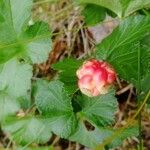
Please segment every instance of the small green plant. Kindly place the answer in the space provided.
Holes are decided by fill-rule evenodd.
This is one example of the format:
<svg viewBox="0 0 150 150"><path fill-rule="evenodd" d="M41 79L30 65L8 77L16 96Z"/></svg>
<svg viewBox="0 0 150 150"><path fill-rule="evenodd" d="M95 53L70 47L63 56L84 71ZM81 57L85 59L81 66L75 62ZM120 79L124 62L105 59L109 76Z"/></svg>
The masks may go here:
<svg viewBox="0 0 150 150"><path fill-rule="evenodd" d="M77 79L76 71L82 66L84 60L78 60L71 58L66 59L53 65L53 69L58 71L59 77L55 80L48 81L43 78L34 78L33 68L34 64L39 64L46 61L51 50L52 44L51 38L52 34L47 24L40 21L30 25L29 24L33 2L32 0L1 0L0 3L0 119L2 130L8 134L11 141L16 142L17 149L30 149L30 144L35 143L45 144L50 139L53 133L62 138L79 143L93 149L101 145L103 150L116 147L122 143L125 138L138 135L138 126L136 121L131 125L117 129L112 128L115 121L115 116L118 106L117 99L115 96L115 87L107 88L107 92L101 92L101 87L95 95L90 96L85 95L81 92L84 91L79 84L81 91L78 88ZM113 82L116 76L134 85L137 90L139 100L145 97L150 88L150 84L144 84L150 81L150 16L139 14L138 10L150 7L150 0L144 0L142 2L138 0L130 0L126 1L118 0L77 0L77 2L83 9L83 16L85 13L85 18L87 25L93 25L104 19L107 14L120 17L118 25L110 35L105 38L102 42L96 45L96 50L88 60L96 58L98 62L103 61L109 63L115 70ZM95 129L89 131L85 122ZM97 13L102 13L94 18L89 15L94 15ZM110 71L110 68L104 70L106 74ZM109 143L105 144L108 138ZM141 102L138 103L140 108ZM94 9L95 13L91 13ZM50 149L46 147L44 149Z"/></svg>

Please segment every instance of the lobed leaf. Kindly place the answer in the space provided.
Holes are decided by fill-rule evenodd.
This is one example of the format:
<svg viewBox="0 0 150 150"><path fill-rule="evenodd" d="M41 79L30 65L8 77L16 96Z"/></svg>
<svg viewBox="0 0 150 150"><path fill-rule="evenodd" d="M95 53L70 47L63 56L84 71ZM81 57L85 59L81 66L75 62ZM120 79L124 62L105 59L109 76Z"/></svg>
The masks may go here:
<svg viewBox="0 0 150 150"><path fill-rule="evenodd" d="M108 94L95 97L90 98L92 97L83 96L78 98L78 100L77 100L80 105L82 109L82 111L80 112L84 118L93 123L99 127L109 125L113 123L115 118L115 113L117 110L117 101L115 97L114 96L114 92L112 92L108 93Z"/></svg>
<svg viewBox="0 0 150 150"><path fill-rule="evenodd" d="M35 94L35 98L36 104L39 110L46 119L45 121L48 123L54 133L64 138L66 138L75 130L77 121L72 107L71 100L68 95L66 91L64 90L63 83L59 81L53 81L49 83L41 80L37 82L37 88Z"/></svg>
<svg viewBox="0 0 150 150"><path fill-rule="evenodd" d="M138 50L140 47L140 40L144 38L149 32L150 30L150 18L138 15L137 16L133 16L129 17L121 22L121 24L113 31L111 35L110 35L101 42L97 47L96 55L98 59L101 59L106 60L111 64L113 65L119 75L124 79L131 82L136 86L137 86L138 68ZM146 49L141 50L141 55L146 55L148 54ZM141 68L146 69L145 66L141 66ZM140 64L143 65L143 64L144 63ZM143 62L146 63L148 62Z"/></svg>
<svg viewBox="0 0 150 150"><path fill-rule="evenodd" d="M27 92L31 90L31 83L32 71L32 67L28 64L24 62L20 62L14 58L6 63L2 65L1 64L0 75L0 90L2 90L6 89L9 94L16 97L24 96L28 93Z"/></svg>
<svg viewBox="0 0 150 150"><path fill-rule="evenodd" d="M2 125L4 131L11 134L11 139L16 141L18 143L22 145L31 144L35 142L38 143L43 143L47 142L50 138L52 134L51 133L51 129L48 124L46 124L43 120L43 119L32 117L28 117L22 118L10 117L12 118L8 118L6 122Z"/></svg>
<svg viewBox="0 0 150 150"><path fill-rule="evenodd" d="M128 16L134 12L140 9L147 8L149 8L150 6L150 1L148 0L141 0L143 1L139 0L78 0L76 1L82 4L88 3L93 4L99 5L103 7L105 7L109 9L115 13L120 17L124 17Z"/></svg>
<svg viewBox="0 0 150 150"><path fill-rule="evenodd" d="M71 59L66 59L61 62L59 62L55 64L53 64L52 68L59 71L59 80L63 82L64 84L65 89L67 90L69 94L74 92L78 87L77 86L77 81L76 72L77 70L81 65L83 61L81 60L77 60L70 58ZM69 70L69 74L68 72Z"/></svg>
<svg viewBox="0 0 150 150"><path fill-rule="evenodd" d="M105 19L106 15L106 9L100 6L93 4L87 4L83 10L82 9L82 14L84 17L84 19L86 24L91 26L94 25L95 25L101 21L103 21Z"/></svg>
<svg viewBox="0 0 150 150"><path fill-rule="evenodd" d="M30 18L32 5L32 0L1 0L0 3L0 55L0 63L4 63L15 56L19 56L21 55L23 57L28 56L28 58L32 60L32 63L41 63L47 60L48 56L49 51L50 53L51 47L51 42L49 30L47 26L46 26L42 23L37 23L34 25L30 27L28 24ZM31 33L33 37L27 38L23 35L30 31L30 35Z"/></svg>
<svg viewBox="0 0 150 150"><path fill-rule="evenodd" d="M122 130L122 131L119 135L114 137L110 141L109 145L103 145L108 147L110 148L113 148L118 146L122 144L122 143L126 138L136 136L138 135L138 131L137 126L134 125L124 129L123 130L122 129L123 128L118 129L100 128L94 127L96 128L92 131L88 131L83 123L84 122L80 122L78 126L77 132L70 136L70 140L73 141L75 141L92 149L97 147L98 145L103 144L103 143L106 139L110 138L116 133L120 132L121 129Z"/></svg>

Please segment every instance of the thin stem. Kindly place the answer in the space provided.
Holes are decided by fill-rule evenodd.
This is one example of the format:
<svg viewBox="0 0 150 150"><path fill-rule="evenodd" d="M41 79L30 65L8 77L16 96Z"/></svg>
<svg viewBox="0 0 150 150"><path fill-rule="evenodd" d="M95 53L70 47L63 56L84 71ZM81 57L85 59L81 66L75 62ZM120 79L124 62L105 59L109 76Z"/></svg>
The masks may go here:
<svg viewBox="0 0 150 150"><path fill-rule="evenodd" d="M140 45L139 43L138 50L138 89L137 93L138 101L138 110L140 108L141 102L140 98L141 88L141 52ZM139 150L142 150L142 128L141 115L141 111L140 111L138 116L138 120L139 128L138 127L139 133Z"/></svg>

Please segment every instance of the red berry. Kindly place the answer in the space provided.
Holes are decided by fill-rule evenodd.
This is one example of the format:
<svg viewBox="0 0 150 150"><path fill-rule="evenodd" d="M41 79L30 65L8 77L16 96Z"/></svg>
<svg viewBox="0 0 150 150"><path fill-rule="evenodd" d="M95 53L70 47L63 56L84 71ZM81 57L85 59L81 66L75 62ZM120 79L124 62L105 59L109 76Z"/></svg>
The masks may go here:
<svg viewBox="0 0 150 150"><path fill-rule="evenodd" d="M98 61L98 60L93 59L85 62L84 62L82 66L78 69L76 73L78 78L78 85L82 93L91 97L100 95L101 94L105 94L109 91L108 90L114 81L115 81L116 77L116 73L114 69L106 62L102 61Z"/></svg>

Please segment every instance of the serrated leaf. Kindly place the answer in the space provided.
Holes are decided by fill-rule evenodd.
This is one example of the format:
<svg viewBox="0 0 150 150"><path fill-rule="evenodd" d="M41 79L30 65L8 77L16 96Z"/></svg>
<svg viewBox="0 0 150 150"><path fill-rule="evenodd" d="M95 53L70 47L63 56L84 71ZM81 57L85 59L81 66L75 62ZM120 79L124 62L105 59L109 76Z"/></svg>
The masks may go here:
<svg viewBox="0 0 150 150"><path fill-rule="evenodd" d="M23 28L26 27L27 24L29 20L31 14L30 12L32 5L32 0L21 0L23 1L17 0L1 0L0 3L0 14L1 18L0 25L0 45L6 44L15 40L17 35L19 36L20 35Z"/></svg>
<svg viewBox="0 0 150 150"><path fill-rule="evenodd" d="M117 101L115 97L114 96L114 92L110 92L110 93L96 97L92 97L83 96L78 99L81 107L82 107L82 111L81 112L84 117L88 120L100 127L100 126L104 126L109 125L113 123L115 118L115 113L117 110Z"/></svg>
<svg viewBox="0 0 150 150"><path fill-rule="evenodd" d="M109 9L115 13L120 17L123 17L128 16L134 12L140 9L150 7L150 1L148 0L77 0L78 2L82 4L83 2L83 4L88 3L99 5L105 7Z"/></svg>
<svg viewBox="0 0 150 150"><path fill-rule="evenodd" d="M64 113L60 112L58 115L58 112L54 112L53 115L54 116L47 117L45 120L45 121L50 127L53 133L54 133L59 136L63 138L68 138L70 134L74 132L76 129L77 124L77 120L74 114L72 113L73 114L69 113Z"/></svg>
<svg viewBox="0 0 150 150"><path fill-rule="evenodd" d="M83 123L79 123L77 130L73 135L71 135L69 139L72 141L78 142L79 143L87 147L91 148L95 148L98 143L100 143L104 140L103 139L107 137L107 133L106 133L102 135L98 128L97 128L93 131L88 131L84 125Z"/></svg>
<svg viewBox="0 0 150 150"><path fill-rule="evenodd" d="M122 5L126 6L124 8L123 16L127 16L138 10L145 8L150 8L150 1L148 0L126 0L127 2L127 3L123 0L121 0ZM125 5L123 4L126 3Z"/></svg>
<svg viewBox="0 0 150 150"><path fill-rule="evenodd" d="M39 64L47 60L50 52L51 50L51 45L52 45L50 37L51 37L48 24L47 24L43 22L37 22L33 25L28 27L26 31L25 32L22 36L28 41L30 41L31 42L27 42L25 46L27 50L23 54L28 57L29 56L33 64L37 63Z"/></svg>
<svg viewBox="0 0 150 150"><path fill-rule="evenodd" d="M49 125L54 133L60 136L65 138L67 137L75 130L77 121L71 104L71 99L68 97L67 92L65 92L63 85L63 83L59 81L53 81L49 83L45 81L40 80L37 84L37 88L35 94L35 101L38 108L42 114L42 115L46 117L46 120L45 120Z"/></svg>
<svg viewBox="0 0 150 150"><path fill-rule="evenodd" d="M59 62L55 64L53 64L52 68L56 70L60 71L59 74L59 80L63 82L64 83L64 87L65 87L69 94L74 92L77 88L77 81L76 72L77 70L81 65L83 61L81 60L70 59L66 59L61 62ZM69 74L68 72L69 70Z"/></svg>
<svg viewBox="0 0 150 150"><path fill-rule="evenodd" d="M101 21L103 21L105 19L106 15L106 9L100 6L93 4L87 4L83 10L82 9L82 13L84 17L84 19L87 25L95 25Z"/></svg>
<svg viewBox="0 0 150 150"><path fill-rule="evenodd" d="M101 42L97 47L96 55L98 59L102 59L106 60L111 64L112 64L117 71L118 74L124 79L131 82L136 86L137 86L138 68L138 50L140 47L139 43L141 39L150 31L150 20L148 17L137 15L138 16L133 16L129 17L121 22L121 24L113 31L111 35L110 35ZM141 53L146 53L147 56L147 51L141 51Z"/></svg>
<svg viewBox="0 0 150 150"><path fill-rule="evenodd" d="M25 96L27 93L27 91L31 90L31 83L32 71L32 67L30 65L23 62L19 62L18 60L14 59L13 59L2 65L0 71L0 90L2 90L6 89L9 94L16 97Z"/></svg>
<svg viewBox="0 0 150 150"><path fill-rule="evenodd" d="M32 3L32 0L1 0L0 3L0 14L1 18L0 25L0 63L3 63L7 61L15 56L19 56L21 55L23 57L27 55L32 61L32 63L40 63L46 61L46 60L51 49L51 43L49 31L42 23L40 24L36 24L31 27L28 26L29 19L30 19ZM24 37L24 35L28 30L32 30L32 38L27 37L29 38ZM37 58L37 54L39 55Z"/></svg>
<svg viewBox="0 0 150 150"><path fill-rule="evenodd" d="M32 4L32 0L21 0L23 1L17 0L1 0L0 3L0 12L2 20L1 22L0 20L0 63L2 63L11 58L22 50L19 48L22 47L18 44L14 45L12 45L13 44L17 42L17 35L18 37L21 33L21 30L28 19L29 19L31 6ZM11 43L11 46L8 47L10 48L4 48L9 44L10 46Z"/></svg>
<svg viewBox="0 0 150 150"><path fill-rule="evenodd" d="M120 2L118 1L120 0L78 0L76 1L82 4L85 4L86 3L99 5L103 7L105 7L111 10L117 14L119 16L121 16L121 12L122 14L121 10L122 11Z"/></svg>
<svg viewBox="0 0 150 150"><path fill-rule="evenodd" d="M115 130L107 128L100 128L94 127L96 128L92 131L88 131L83 123L84 122L80 122L78 126L77 131L72 135L71 135L69 139L72 141L75 141L83 145L93 149L94 147L95 149L98 145L103 144L103 143L106 139L111 138L116 132L117 134L117 136L111 140L110 139L110 143L108 145L109 148L114 148L122 144L122 143L125 139L129 137L136 136L138 135L138 131L137 126L134 126L134 125L124 129L123 131L120 127L120 129L115 129ZM120 132L119 136L118 133L118 132ZM122 132L119 131L122 130Z"/></svg>
<svg viewBox="0 0 150 150"><path fill-rule="evenodd" d="M21 0L21 3L20 0L3 0L0 2L2 3L2 1L5 1L4 4L5 6L5 3L7 8L6 9L7 13L8 11L8 6L9 8L10 18L5 18L7 22L8 19L10 19L11 22L14 28L15 33L18 35L20 35L22 31L23 28L25 28L30 18L31 12L30 14L31 7L32 9L32 4L33 4L32 0Z"/></svg>
<svg viewBox="0 0 150 150"><path fill-rule="evenodd" d="M107 59L105 58L111 57L111 53L115 51L115 49L117 53L118 48L125 46L138 41L142 39L149 31L150 27L150 22L149 24L150 19L147 17L139 15L135 15L137 16L131 16L121 22L119 26L112 32L112 34L105 38L98 46L97 54L99 54L99 56L98 57L102 59Z"/></svg>
<svg viewBox="0 0 150 150"><path fill-rule="evenodd" d="M43 143L47 142L50 138L52 134L51 135L51 130L48 124L46 124L43 120L43 119L32 117L21 118L17 118L11 117L13 118L8 118L6 122L2 126L3 130L8 133L11 134L11 139L16 141L18 143L22 145L34 143L34 142L39 143Z"/></svg>
<svg viewBox="0 0 150 150"><path fill-rule="evenodd" d="M0 91L0 122L6 121L5 120L5 119L7 116L15 114L18 110L19 112L20 106L18 102L17 102L16 98L15 98L12 96L11 96L4 91Z"/></svg>

